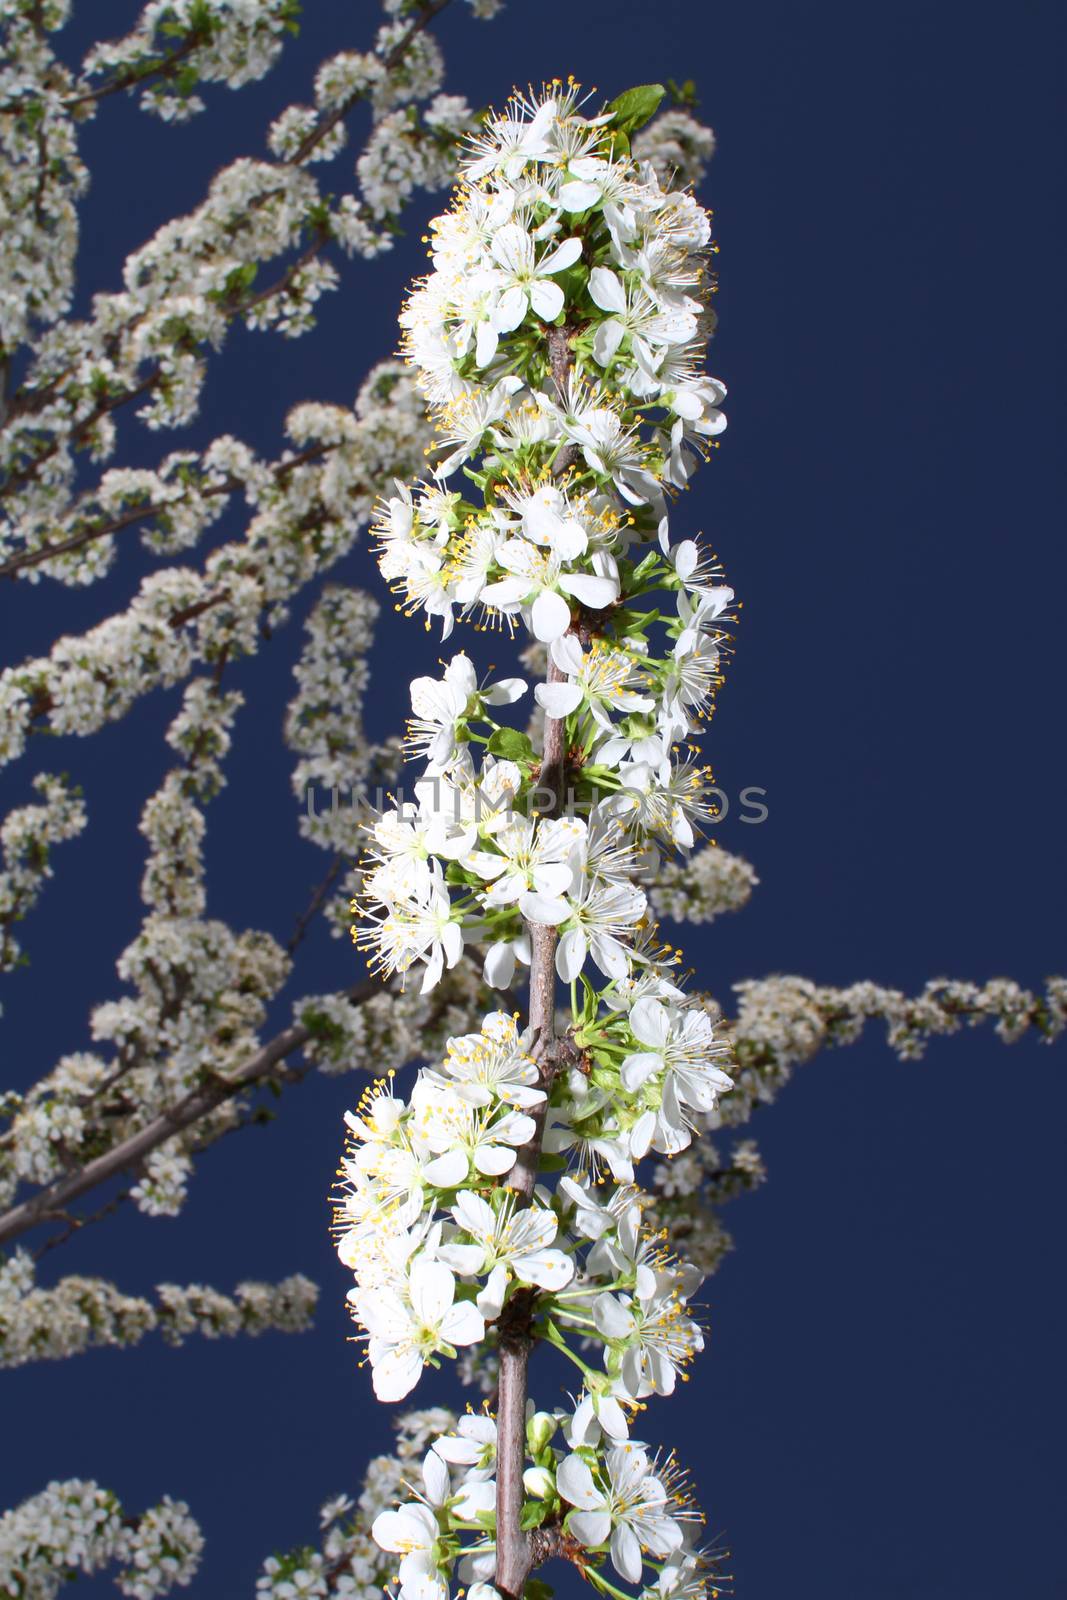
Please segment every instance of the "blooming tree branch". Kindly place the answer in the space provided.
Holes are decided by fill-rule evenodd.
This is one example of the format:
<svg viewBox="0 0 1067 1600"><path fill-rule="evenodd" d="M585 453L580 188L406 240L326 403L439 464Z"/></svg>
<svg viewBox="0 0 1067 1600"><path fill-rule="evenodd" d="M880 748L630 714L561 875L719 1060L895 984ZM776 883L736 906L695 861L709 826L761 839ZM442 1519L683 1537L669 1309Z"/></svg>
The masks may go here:
<svg viewBox="0 0 1067 1600"><path fill-rule="evenodd" d="M692 845L706 806L703 773L686 750L717 689L733 594L692 541L671 541L668 502L721 426L722 387L701 370L709 320L706 256L711 224L687 191L661 187L655 168L631 157L629 133L654 111L660 91L636 90L589 119L574 85L554 84L539 98L516 97L473 143L453 210L434 224L433 270L402 313L409 352L440 423L435 481L388 501L379 522L381 566L408 608L440 619L447 638L457 614L525 628L548 649L541 751L497 715L526 691L522 678L481 684L465 653L452 657L441 680L414 681L409 749L427 761L414 808L393 807L373 823L354 936L386 974L421 968L424 993L462 960L464 944L484 944L486 982L510 985L518 962L529 964L529 1026L492 1011L476 1033L450 1040L441 1067L422 1071L407 1102L384 1079L349 1122L353 1139L338 1216L341 1258L355 1273L352 1308L365 1330L378 1398L403 1398L426 1363L488 1338L496 1350L495 1482L452 1480L441 1462L466 1462L436 1444L424 1463L425 1500L376 1519L376 1542L401 1554L401 1595L446 1595L453 1567L488 1591L519 1600L531 1569L550 1555L569 1555L604 1592L615 1592L604 1567L637 1584L649 1562L662 1595L700 1581L680 1483L629 1438L630 1414L652 1393L667 1393L702 1339L685 1306L699 1280L648 1234L634 1164L651 1149L677 1155L731 1081L722 1067L728 1050L699 1001L685 997L647 926L648 895L636 882L643 858ZM528 1413L529 1352L539 1339L557 1346L583 1373L577 1409ZM477 502L443 486L460 466L482 497ZM576 1351L572 1337L603 1347L600 1374ZM557 1030L557 981L569 986L570 1018Z"/></svg>
<svg viewBox="0 0 1067 1600"><path fill-rule="evenodd" d="M199 1566L204 1540L185 1503L167 1498L137 1517L128 1516L116 1496L89 1479L51 1482L45 1490L0 1516L0 1594L19 1600L52 1600L68 1578L94 1574L115 1566L114 1580L120 1592L134 1600L154 1600L190 1583Z"/></svg>
<svg viewBox="0 0 1067 1600"><path fill-rule="evenodd" d="M268 158L233 162L194 207L132 253L115 288L72 319L83 123L129 94L167 122L204 110L206 84L238 89L270 70L297 18L292 0L150 0L127 36L64 64L65 0L1 0L0 144L6 224L0 235L0 577L84 586L107 577L135 538L158 564L125 608L0 675L0 763L14 763L38 736L92 736L156 691L178 688L169 770L142 810L144 918L117 964L122 990L90 1013L89 1038L24 1088L0 1093L0 1245L26 1240L38 1260L123 1206L151 1219L180 1212L200 1153L270 1113L265 1101L312 1075L423 1066L406 1098L386 1076L353 1115L337 1223L379 1395L399 1400L427 1365L449 1359L489 1397L481 1416L410 1412L359 1500L324 1507L322 1543L270 1558L257 1585L261 1596L378 1594L399 1571L406 1600L440 1600L457 1576L478 1600L517 1599L535 1566L561 1554L605 1595L697 1596L716 1570L677 1474L629 1436L648 1398L668 1392L703 1340L689 1301L731 1245L719 1208L763 1181L759 1150L738 1131L804 1061L883 1018L896 1054L914 1059L930 1038L988 1020L1003 1040L1064 1030L1067 988L937 982L913 998L869 983L834 990L791 976L741 984L735 1016L679 984L676 955L657 941L651 915L698 924L742 907L758 880L747 861L699 841L709 804L693 745L714 701L732 629L730 592L699 544L672 531L672 502L724 424L703 347L712 326L709 222L691 195L715 142L684 106L647 118L656 92L635 91L594 115L561 83L485 122L442 85L443 60L430 28L448 0L391 0L372 47L335 54L267 131ZM236 321L290 338L310 330L319 296L345 284L344 259L385 253L413 194L452 182L463 147L463 178L450 212L434 226L432 269L402 313L410 367L387 361L368 373L353 407L304 403L288 415L286 448L263 460L231 434L133 470L116 461L123 417L178 430L196 415L215 350ZM211 913L202 844L244 704L229 675L315 593L285 726L302 836L329 856L306 911L271 930L232 928ZM302 1275L222 1293L196 1284L133 1297L100 1277L69 1275L46 1286L23 1246L0 1261L0 1365L60 1357L99 1345L306 1326L317 1291ZM191 1580L200 1536L181 1505L128 1518L104 1489L54 1483L0 1520L0 1590L26 1600L109 1563L122 1592L149 1597ZM376 505L381 568L406 611L530 636L521 675L489 682L464 652L414 685L407 741L374 738L363 718L376 601L322 581L349 552ZM87 814L72 782L45 774L0 825L0 966L22 960L13 936L52 872L52 846L82 831ZM317 918L344 932L357 898L360 942L387 978L328 993L302 970ZM580 1375L577 1404L534 1403L547 1344ZM371 117L352 181L319 186L313 169L344 151L361 105ZM413 802L380 803L406 755L425 763Z"/></svg>
<svg viewBox="0 0 1067 1600"><path fill-rule="evenodd" d="M0 1264L0 1367L17 1367L34 1361L62 1359L93 1347L130 1347L157 1330L168 1344L179 1345L195 1333L210 1338L233 1337L242 1332L254 1336L271 1329L294 1332L310 1328L318 1295L317 1287L300 1274L292 1275L275 1285L255 1282L240 1283L231 1297L202 1285L158 1285L154 1300L126 1294L104 1279L66 1276L50 1289L36 1286L33 1259L20 1250Z"/></svg>

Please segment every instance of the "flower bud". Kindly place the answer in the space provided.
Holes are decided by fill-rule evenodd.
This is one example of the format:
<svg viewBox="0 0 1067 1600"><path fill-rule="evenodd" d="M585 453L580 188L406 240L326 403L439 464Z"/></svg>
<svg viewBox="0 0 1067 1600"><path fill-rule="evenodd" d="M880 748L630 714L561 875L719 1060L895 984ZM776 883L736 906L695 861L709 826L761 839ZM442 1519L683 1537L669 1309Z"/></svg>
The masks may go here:
<svg viewBox="0 0 1067 1600"><path fill-rule="evenodd" d="M541 1411L535 1413L527 1422L526 1433L529 1450L534 1457L539 1456L556 1432L557 1420L552 1414Z"/></svg>
<svg viewBox="0 0 1067 1600"><path fill-rule="evenodd" d="M526 1492L533 1497L539 1499L547 1499L555 1493L555 1482L554 1475L547 1469L543 1467L532 1467L525 1470L523 1476L523 1482Z"/></svg>

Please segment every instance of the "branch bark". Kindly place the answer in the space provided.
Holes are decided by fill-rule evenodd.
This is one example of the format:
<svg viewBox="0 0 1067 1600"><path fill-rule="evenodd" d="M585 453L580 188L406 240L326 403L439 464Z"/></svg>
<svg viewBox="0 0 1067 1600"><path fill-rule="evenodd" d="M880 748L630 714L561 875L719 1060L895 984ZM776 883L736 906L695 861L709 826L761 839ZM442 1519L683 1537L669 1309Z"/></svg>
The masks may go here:
<svg viewBox="0 0 1067 1600"><path fill-rule="evenodd" d="M510 1322L500 1330L497 1429L496 1575L493 1581L505 1600L520 1600L536 1557L531 1536L521 1528L529 1356L532 1345L528 1316ZM509 1180L518 1197L517 1205L529 1205L536 1184L547 1106L557 1064L558 1044L555 1035L556 961L557 929L537 924L528 924L531 942L529 1023L534 1037L533 1049L546 1098L535 1114L535 1133L520 1151ZM558 815L564 798L565 721L545 715L542 765L536 789L550 801L538 814ZM549 330L550 358L556 385L565 389L570 360L567 329ZM549 655L547 682L560 682L566 677ZM555 465L558 474L569 465L562 451Z"/></svg>

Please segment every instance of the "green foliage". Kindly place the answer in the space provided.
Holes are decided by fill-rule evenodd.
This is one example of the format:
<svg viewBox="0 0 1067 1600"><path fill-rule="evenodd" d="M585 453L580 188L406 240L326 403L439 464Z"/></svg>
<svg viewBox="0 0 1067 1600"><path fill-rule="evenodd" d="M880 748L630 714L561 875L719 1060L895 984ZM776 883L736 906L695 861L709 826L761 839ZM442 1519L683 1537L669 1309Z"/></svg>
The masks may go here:
<svg viewBox="0 0 1067 1600"><path fill-rule="evenodd" d="M625 91L608 104L606 108L612 119L609 125L613 130L628 135L646 124L656 112L667 91L662 84L645 84Z"/></svg>
<svg viewBox="0 0 1067 1600"><path fill-rule="evenodd" d="M533 748L529 736L517 730L505 727L496 729L488 741L487 748L489 753L520 764L529 763L533 758Z"/></svg>

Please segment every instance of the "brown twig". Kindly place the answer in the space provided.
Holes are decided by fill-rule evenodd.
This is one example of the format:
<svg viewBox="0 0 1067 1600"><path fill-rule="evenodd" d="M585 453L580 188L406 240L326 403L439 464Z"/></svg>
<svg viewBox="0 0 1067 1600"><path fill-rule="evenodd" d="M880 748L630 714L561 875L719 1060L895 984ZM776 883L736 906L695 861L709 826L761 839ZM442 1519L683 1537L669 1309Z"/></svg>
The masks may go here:
<svg viewBox="0 0 1067 1600"><path fill-rule="evenodd" d="M311 1030L303 1024L293 1024L255 1052L239 1071L227 1078L213 1078L185 1095L172 1107L76 1171L54 1182L0 1217L0 1245L9 1243L111 1178L138 1165L152 1150L200 1120L220 1105L271 1076L277 1066L312 1037ZM359 1004L381 989L379 983L368 978L343 992L351 1004Z"/></svg>
<svg viewBox="0 0 1067 1600"><path fill-rule="evenodd" d="M498 1331L500 1358L497 1406L497 1507L495 1587L509 1600L520 1600L534 1562L534 1542L521 1526L524 1495L528 1366L532 1340L526 1290L514 1297L520 1302L525 1318L504 1318ZM509 1179L521 1205L529 1205L537 1179L548 1100L558 1061L558 1042L555 1037L556 961L557 928L530 923L531 951L529 1020L534 1039L533 1048L546 1098L534 1113L535 1130L529 1142L520 1149ZM562 803L565 754L565 720L545 716L542 760L537 788L550 797L550 805L540 814L557 814ZM548 682L560 682L565 676L549 656Z"/></svg>
<svg viewBox="0 0 1067 1600"><path fill-rule="evenodd" d="M299 946L306 934L314 918L321 908L328 894L339 876L344 865L344 856L336 855L331 863L327 873L316 888L308 905L297 920L293 932L286 945L287 954L292 955Z"/></svg>

